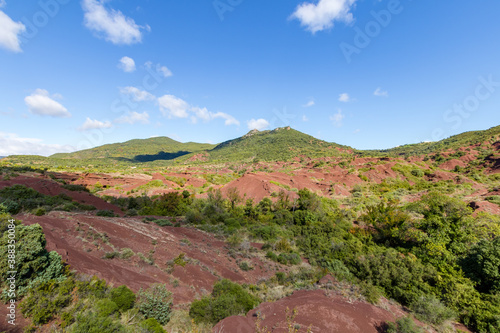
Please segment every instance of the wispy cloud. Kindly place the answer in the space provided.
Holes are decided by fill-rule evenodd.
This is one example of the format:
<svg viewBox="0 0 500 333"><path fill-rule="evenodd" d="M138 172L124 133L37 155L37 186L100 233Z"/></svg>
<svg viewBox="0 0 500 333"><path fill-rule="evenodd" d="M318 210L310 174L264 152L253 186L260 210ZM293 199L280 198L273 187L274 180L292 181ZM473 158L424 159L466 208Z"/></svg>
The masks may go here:
<svg viewBox="0 0 500 333"><path fill-rule="evenodd" d="M190 118L192 123L196 123L200 120L206 122L218 119L223 119L226 126L233 125L239 126L240 122L235 118L227 113L219 112L212 112L207 109L191 105L185 101L173 95L165 95L157 99L160 109L160 110L165 117L172 118Z"/></svg>
<svg viewBox="0 0 500 333"><path fill-rule="evenodd" d="M133 100L137 102L154 100L156 97L150 93L144 90L140 90L139 88L128 86L130 87L126 87L120 88L120 92L121 94L131 96Z"/></svg>
<svg viewBox="0 0 500 333"><path fill-rule="evenodd" d="M173 76L173 74L171 70L165 66L164 66L160 64L156 64L155 67L156 72L166 78L169 77ZM153 68L153 63L150 61L149 61L145 63L146 68L151 69Z"/></svg>
<svg viewBox="0 0 500 333"><path fill-rule="evenodd" d="M34 138L27 138L19 137L17 134L0 132L0 156L17 155L37 155L48 156L56 153L71 152L75 151L75 148L68 145L48 144L43 143L43 140Z"/></svg>
<svg viewBox="0 0 500 333"><path fill-rule="evenodd" d="M253 129L262 130L268 127L270 124L268 121L262 118L258 119L252 119L247 122L248 129L253 130Z"/></svg>
<svg viewBox="0 0 500 333"><path fill-rule="evenodd" d="M319 0L316 4L309 2L305 2L297 6L296 11L289 17L292 19L298 19L303 27L304 25L307 30L313 33L333 27L335 21L343 21L348 23L353 20L351 9L356 0Z"/></svg>
<svg viewBox="0 0 500 333"><path fill-rule="evenodd" d="M341 102L342 102L346 103L351 101L351 99L348 93L343 93L339 95L339 99L337 99Z"/></svg>
<svg viewBox="0 0 500 333"><path fill-rule="evenodd" d="M130 73L135 71L136 70L136 66L135 62L132 58L125 56L120 59L118 64L118 68L122 69L125 72Z"/></svg>
<svg viewBox="0 0 500 333"><path fill-rule="evenodd" d="M25 102L29 109L31 113L40 115L44 116L59 117L70 117L71 115L65 107L53 98L60 99L63 97L59 94L55 94L51 96L47 90L41 89L37 89L34 93L29 96L25 97Z"/></svg>
<svg viewBox="0 0 500 333"><path fill-rule="evenodd" d="M120 117L115 120L115 123L124 124L124 123L131 124L141 123L142 124L149 124L149 114L146 112L139 113L134 111L132 111Z"/></svg>
<svg viewBox="0 0 500 333"><path fill-rule="evenodd" d="M218 112L214 113L207 110L207 108L192 107L191 110L194 113L191 117L192 122L195 123L200 119L206 122L216 119L224 119L225 121L225 126L234 125L240 126L240 122L232 116L226 113L220 112Z"/></svg>
<svg viewBox="0 0 500 333"><path fill-rule="evenodd" d="M388 91L381 90L383 89L379 87L374 91L373 95L374 94L375 96L384 97L388 97L389 95L388 96Z"/></svg>
<svg viewBox="0 0 500 333"><path fill-rule="evenodd" d="M79 129L77 130L84 131L95 129L102 129L111 128L113 124L109 121L102 121L94 120L88 117L87 116L86 120L81 127L77 128Z"/></svg>
<svg viewBox="0 0 500 333"><path fill-rule="evenodd" d="M337 113L332 116L330 116L330 120L333 122L334 126L339 127L341 127L343 124L343 120L345 117L345 115L343 114L341 109L338 109Z"/></svg>
<svg viewBox="0 0 500 333"><path fill-rule="evenodd" d="M314 106L315 104L314 100L310 99L312 100L310 100L306 103L307 104L301 105L306 108Z"/></svg>
<svg viewBox="0 0 500 333"><path fill-rule="evenodd" d="M302 116L302 121L305 122L309 121L308 117L305 115Z"/></svg>
<svg viewBox="0 0 500 333"><path fill-rule="evenodd" d="M144 26L137 25L133 19L125 16L121 11L105 7L106 0L82 0L82 7L84 11L84 25L90 30L96 33L97 36L106 40L114 44L123 45L128 45L142 42L142 30L150 30L149 26L142 27Z"/></svg>
<svg viewBox="0 0 500 333"><path fill-rule="evenodd" d="M22 52L20 40L19 38L22 33L26 31L25 25L20 22L13 21L10 17L0 10L0 47L13 52ZM6 2L2 1L4 2L0 2L0 8L4 6Z"/></svg>

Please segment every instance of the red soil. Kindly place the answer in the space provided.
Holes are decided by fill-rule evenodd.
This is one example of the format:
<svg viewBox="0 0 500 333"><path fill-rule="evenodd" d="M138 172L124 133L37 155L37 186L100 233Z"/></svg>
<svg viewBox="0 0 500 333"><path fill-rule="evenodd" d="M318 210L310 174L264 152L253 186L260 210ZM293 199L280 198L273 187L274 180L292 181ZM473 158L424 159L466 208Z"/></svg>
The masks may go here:
<svg viewBox="0 0 500 333"><path fill-rule="evenodd" d="M36 175L24 175L16 177L6 181L4 180L0 181L0 188L9 187L18 184L27 186L43 194L54 196L63 193L69 196L74 200L80 203L96 206L95 207L100 210L111 210L119 215L123 215L123 212L117 206L110 204L103 200L87 192L79 192L66 190L57 182L49 178L35 174Z"/></svg>
<svg viewBox="0 0 500 333"><path fill-rule="evenodd" d="M295 292L290 296L272 303L263 303L255 309L248 312L246 316L234 316L224 319L215 326L213 332L219 332L222 328L224 332L247 333L255 333L256 323L260 319L260 328L268 327L270 333L288 332L286 314L288 309L297 309L297 314L293 321L292 326L300 327L299 332L306 332L310 326L312 332L367 333L379 333L385 322L394 320L406 314L395 306L390 306L387 301L384 302L387 310L364 302L352 301L338 295L334 295L324 290L316 290L310 291L302 290Z"/></svg>
<svg viewBox="0 0 500 333"><path fill-rule="evenodd" d="M57 251L72 269L84 274L97 276L116 286L124 284L136 291L153 283L164 283L174 293L174 304L187 303L205 292L210 292L213 285L219 278L226 278L242 283L254 283L263 278L267 278L275 274L277 270L284 270L282 266L253 255L251 250L248 254L250 258L246 259L236 252L233 259L229 254L229 249L224 242L217 240L214 236L195 229L180 227L160 227L155 224L147 224L133 218L105 218L88 215L62 212L52 212L45 216L20 215L16 217L26 224L38 223L43 227L47 242L47 249ZM130 247L136 255L128 259L103 259L104 254ZM177 257L184 252L187 263L184 267L175 264L173 272L168 273L168 261ZM248 261L255 268L247 272L240 270L237 261ZM139 252L145 257L151 257L154 262L152 266L138 256Z"/></svg>

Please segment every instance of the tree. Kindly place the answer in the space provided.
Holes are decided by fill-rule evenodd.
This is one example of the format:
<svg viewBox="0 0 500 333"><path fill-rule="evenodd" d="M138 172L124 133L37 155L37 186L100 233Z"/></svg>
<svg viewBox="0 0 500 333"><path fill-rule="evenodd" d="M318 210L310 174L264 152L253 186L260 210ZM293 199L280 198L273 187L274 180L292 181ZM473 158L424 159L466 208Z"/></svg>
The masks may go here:
<svg viewBox="0 0 500 333"><path fill-rule="evenodd" d="M236 188L238 187L230 187L226 192L226 196L229 201L231 205L231 209L234 210L236 204L241 202L242 200L238 189Z"/></svg>
<svg viewBox="0 0 500 333"><path fill-rule="evenodd" d="M500 237L496 237L493 241L482 240L472 248L470 252L463 261L462 264L463 269L470 278L478 283L478 290L489 293L490 292L500 292Z"/></svg>

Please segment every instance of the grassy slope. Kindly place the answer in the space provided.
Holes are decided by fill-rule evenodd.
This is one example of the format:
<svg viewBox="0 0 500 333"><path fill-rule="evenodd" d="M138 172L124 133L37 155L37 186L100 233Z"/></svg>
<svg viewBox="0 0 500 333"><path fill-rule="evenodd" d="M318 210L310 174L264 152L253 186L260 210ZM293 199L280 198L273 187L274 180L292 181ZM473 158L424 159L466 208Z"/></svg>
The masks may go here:
<svg viewBox="0 0 500 333"><path fill-rule="evenodd" d="M164 137L131 140L123 143L111 144L67 154L55 154L48 158L40 156L11 156L3 160L2 162L53 168L77 168L91 165L94 169L127 168L138 162L144 162L145 167L160 167L179 163L196 164L196 161L187 161L195 154L203 152L208 158L208 163L217 162L248 162L256 159L264 161L285 161L300 156L304 156L312 158L343 155L348 158L350 154L356 153L365 156L394 156L429 155L450 149L455 151L459 148L487 142L491 144L500 140L500 125L484 131L467 132L436 142L405 145L386 150L377 150L357 151L349 147L323 141L290 128L280 128L269 131L251 131L247 135L216 145L195 143L191 142L183 143Z"/></svg>
<svg viewBox="0 0 500 333"><path fill-rule="evenodd" d="M338 154L337 148L351 149L346 147L333 143L329 143L292 129L286 128L280 128L270 131L252 131L242 137L222 143L208 152L211 160L226 161L241 161L255 158L268 161L287 160L301 155L305 155L309 157L332 156Z"/></svg>
<svg viewBox="0 0 500 333"><path fill-rule="evenodd" d="M455 151L459 148L482 143L489 141L490 143L494 143L500 139L500 125L486 130L465 132L440 141L415 144L402 145L388 150L379 150L359 151L366 155L376 155L381 153L391 155L404 155L408 156L413 155L424 155L436 153L450 149Z"/></svg>
<svg viewBox="0 0 500 333"><path fill-rule="evenodd" d="M203 151L215 147L211 144L193 143L194 142L182 143L166 137L155 137L157 138L141 139L136 139L121 143L109 144L90 149L80 151L66 154L55 154L50 157L53 158L64 159L68 158L85 159L108 158L122 158L134 160L137 156L144 155L156 155L161 152L174 154L180 152L188 152L190 153Z"/></svg>

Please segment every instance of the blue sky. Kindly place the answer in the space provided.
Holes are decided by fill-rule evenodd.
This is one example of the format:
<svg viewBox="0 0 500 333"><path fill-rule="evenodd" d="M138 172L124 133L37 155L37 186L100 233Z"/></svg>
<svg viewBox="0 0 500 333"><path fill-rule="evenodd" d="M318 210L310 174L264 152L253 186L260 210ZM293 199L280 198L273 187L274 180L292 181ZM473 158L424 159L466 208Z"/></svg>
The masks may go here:
<svg viewBox="0 0 500 333"><path fill-rule="evenodd" d="M217 143L243 135L252 128L265 129L288 126L325 140L363 149L392 147L408 143L438 140L464 131L486 129L500 124L500 42L499 2L493 0L473 1L346 0L269 1L257 0L162 1L158 0L53 0L27 1L0 0L0 156L15 154L50 154L151 136L168 136L176 140Z"/></svg>

